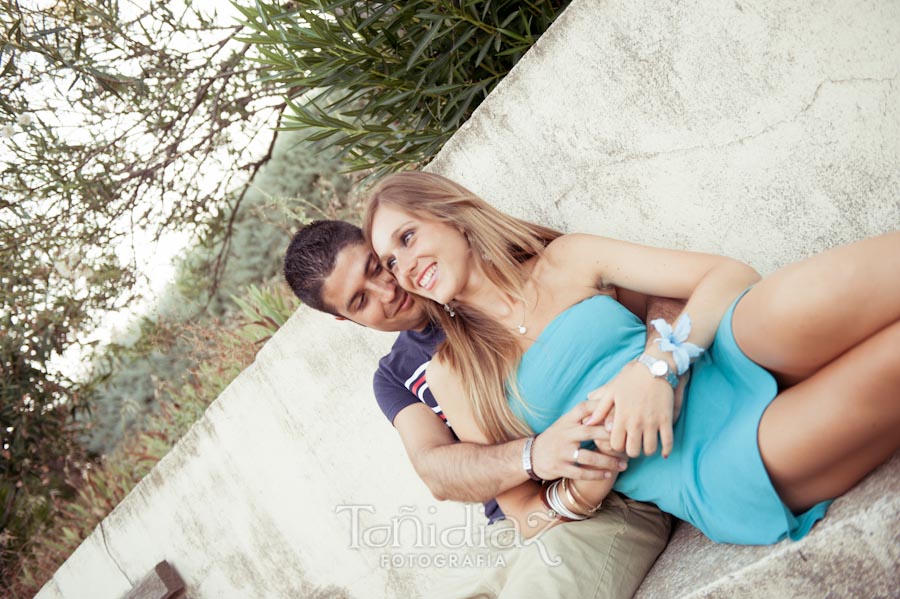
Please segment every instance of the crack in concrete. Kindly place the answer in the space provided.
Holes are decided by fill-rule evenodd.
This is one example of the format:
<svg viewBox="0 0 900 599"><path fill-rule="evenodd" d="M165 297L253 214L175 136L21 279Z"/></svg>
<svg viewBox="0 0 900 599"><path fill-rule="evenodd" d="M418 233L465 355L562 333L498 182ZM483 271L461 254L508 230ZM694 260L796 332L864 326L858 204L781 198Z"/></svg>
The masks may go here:
<svg viewBox="0 0 900 599"><path fill-rule="evenodd" d="M125 579L129 582L129 586L133 587L134 583L125 572L114 556L109 546L103 522L101 521L98 527L101 533L101 537L107 554Z"/></svg>
<svg viewBox="0 0 900 599"><path fill-rule="evenodd" d="M607 163L607 165L618 165L626 162L650 160L663 156L689 153L698 150L719 150L746 142L764 135L786 124L794 122L802 115L809 111L819 98L823 87L827 84L840 84L864 82L881 83L887 83L892 89L894 83L900 81L900 74L893 77L885 78L868 78L862 77L858 78L838 79L827 78L818 84L809 101L793 116L773 123L754 133L717 145L708 145L704 144L655 152L638 153L630 154L619 160Z"/></svg>

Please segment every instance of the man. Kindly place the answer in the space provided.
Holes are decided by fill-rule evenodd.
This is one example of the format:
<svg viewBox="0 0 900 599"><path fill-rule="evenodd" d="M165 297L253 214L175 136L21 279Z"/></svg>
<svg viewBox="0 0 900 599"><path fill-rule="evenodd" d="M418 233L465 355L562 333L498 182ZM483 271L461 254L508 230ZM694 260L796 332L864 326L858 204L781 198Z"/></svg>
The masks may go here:
<svg viewBox="0 0 900 599"><path fill-rule="evenodd" d="M610 450L606 428L581 424L591 411L587 405L578 406L538 436L490 446L458 442L426 385L425 370L444 334L429 323L418 301L397 286L392 276L384 271L356 226L339 221L317 221L301 229L292 240L285 257L285 276L294 293L308 306L380 331L401 332L390 353L381 360L374 381L375 396L382 410L396 428L414 468L436 498L485 503L485 514L492 523L504 518L493 497L532 478L548 480L564 477L575 479L598 479L627 466L623 455ZM540 541L563 559L554 569L541 563L537 550L510 553L507 567L471 579L448 596L465 597L630 597L668 540L669 520L654 507L627 500L612 494L593 518L550 528ZM619 291L618 299L640 316L645 315L647 299L642 295ZM578 449L583 440L594 440L603 452Z"/></svg>

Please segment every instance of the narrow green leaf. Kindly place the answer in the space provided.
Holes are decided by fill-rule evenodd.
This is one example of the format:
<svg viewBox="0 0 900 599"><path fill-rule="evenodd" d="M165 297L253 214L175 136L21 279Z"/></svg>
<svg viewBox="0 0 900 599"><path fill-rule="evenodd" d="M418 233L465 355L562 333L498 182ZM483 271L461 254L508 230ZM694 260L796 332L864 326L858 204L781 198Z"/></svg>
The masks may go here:
<svg viewBox="0 0 900 599"><path fill-rule="evenodd" d="M406 66L407 69L412 68L416 61L426 49L441 30L443 25L443 20L432 21L432 24L426 35L421 40L412 53L407 61Z"/></svg>

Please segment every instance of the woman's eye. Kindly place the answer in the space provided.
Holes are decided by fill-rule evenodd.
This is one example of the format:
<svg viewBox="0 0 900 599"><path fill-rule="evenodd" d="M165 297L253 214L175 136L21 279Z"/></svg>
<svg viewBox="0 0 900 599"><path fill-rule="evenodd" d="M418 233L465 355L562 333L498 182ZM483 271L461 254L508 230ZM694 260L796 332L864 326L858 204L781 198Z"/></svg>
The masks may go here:
<svg viewBox="0 0 900 599"><path fill-rule="evenodd" d="M409 242L414 232L410 231L405 233L401 236L401 241L404 246L408 245Z"/></svg>
<svg viewBox="0 0 900 599"><path fill-rule="evenodd" d="M396 264L396 259L394 258L389 258L385 263L386 268L390 271L393 272L394 268Z"/></svg>

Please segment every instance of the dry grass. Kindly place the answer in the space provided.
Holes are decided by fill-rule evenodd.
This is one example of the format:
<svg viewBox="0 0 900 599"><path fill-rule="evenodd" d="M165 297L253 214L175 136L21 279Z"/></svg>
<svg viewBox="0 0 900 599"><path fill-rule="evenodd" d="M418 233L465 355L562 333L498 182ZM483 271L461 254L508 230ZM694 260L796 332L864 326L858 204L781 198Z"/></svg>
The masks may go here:
<svg viewBox="0 0 900 599"><path fill-rule="evenodd" d="M175 444L202 415L206 408L219 394L254 358L258 345L247 341L243 322L225 329L218 320L208 324L178 325L178 331L162 330L162 336L178 334L189 340L199 367L189 373L188 382L176 388L163 381L157 382L157 396L160 401L160 410L147 420L140 430L132 431L114 452L80 470L68 473L70 483L76 490L75 497L66 501L56 497L53 507L54 515L49 526L31 538L19 558L19 571L4 590L10 599L23 599L33 597L78 546Z"/></svg>

